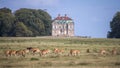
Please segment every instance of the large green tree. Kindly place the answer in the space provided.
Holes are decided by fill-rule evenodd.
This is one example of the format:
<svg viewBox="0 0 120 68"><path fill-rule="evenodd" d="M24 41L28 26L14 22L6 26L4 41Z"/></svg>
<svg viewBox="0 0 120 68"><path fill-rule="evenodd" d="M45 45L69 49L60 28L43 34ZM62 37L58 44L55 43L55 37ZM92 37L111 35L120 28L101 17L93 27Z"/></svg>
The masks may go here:
<svg viewBox="0 0 120 68"><path fill-rule="evenodd" d="M15 18L10 9L8 8L1 8L0 11L0 36L11 36L13 24L14 24Z"/></svg>
<svg viewBox="0 0 120 68"><path fill-rule="evenodd" d="M110 25L111 31L108 32L108 36L106 37L111 38L120 38L120 12L117 12L110 23Z"/></svg>
<svg viewBox="0 0 120 68"><path fill-rule="evenodd" d="M32 9L23 8L18 10L15 12L15 14L17 21L25 23L23 24L26 25L27 29L28 27L28 30L32 31L32 35L30 36L40 36L47 35L51 35L51 24L50 26L51 22L51 16L46 12L42 10L38 10Z"/></svg>

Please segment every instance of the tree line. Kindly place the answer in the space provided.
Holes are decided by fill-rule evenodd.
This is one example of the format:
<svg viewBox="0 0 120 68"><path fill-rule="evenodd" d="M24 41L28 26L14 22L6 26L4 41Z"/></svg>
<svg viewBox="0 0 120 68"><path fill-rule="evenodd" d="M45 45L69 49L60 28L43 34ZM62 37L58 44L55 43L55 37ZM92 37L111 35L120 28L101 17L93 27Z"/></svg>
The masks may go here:
<svg viewBox="0 0 120 68"><path fill-rule="evenodd" d="M4 7L6 8L0 8L0 36L3 37L8 37L12 36L19 37L27 37L42 36L47 36L51 35L51 28L52 30L51 26L52 28L51 22L52 24L52 19L50 15L45 11L40 9L33 9L23 8L19 9L14 12L12 12L12 10L8 8Z"/></svg>

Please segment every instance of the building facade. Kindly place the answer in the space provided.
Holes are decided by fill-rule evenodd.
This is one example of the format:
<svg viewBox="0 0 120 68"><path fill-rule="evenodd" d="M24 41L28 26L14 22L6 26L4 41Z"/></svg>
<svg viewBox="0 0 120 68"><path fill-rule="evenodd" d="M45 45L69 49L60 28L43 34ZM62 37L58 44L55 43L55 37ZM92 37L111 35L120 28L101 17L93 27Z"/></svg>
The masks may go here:
<svg viewBox="0 0 120 68"><path fill-rule="evenodd" d="M52 25L52 36L74 36L74 23L72 19L70 18L65 14L65 16L60 16L60 14L53 20Z"/></svg>

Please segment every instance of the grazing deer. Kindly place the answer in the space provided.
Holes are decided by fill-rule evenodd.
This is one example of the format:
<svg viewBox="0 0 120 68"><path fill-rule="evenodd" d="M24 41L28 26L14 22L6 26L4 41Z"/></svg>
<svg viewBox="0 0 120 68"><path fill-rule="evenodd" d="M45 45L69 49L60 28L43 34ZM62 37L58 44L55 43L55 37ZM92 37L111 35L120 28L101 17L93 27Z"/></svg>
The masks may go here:
<svg viewBox="0 0 120 68"><path fill-rule="evenodd" d="M32 51L33 55L37 53L40 53L40 49L38 48L29 47L27 48L31 53Z"/></svg>
<svg viewBox="0 0 120 68"><path fill-rule="evenodd" d="M56 54L60 54L64 53L64 50L56 48L52 51Z"/></svg>
<svg viewBox="0 0 120 68"><path fill-rule="evenodd" d="M24 50L18 50L17 52L16 50L16 54L19 56L21 56L25 57L25 53L26 54Z"/></svg>
<svg viewBox="0 0 120 68"><path fill-rule="evenodd" d="M8 56L10 56L14 55L15 57L16 53L16 50L7 50L6 52L5 50L5 55Z"/></svg>
<svg viewBox="0 0 120 68"><path fill-rule="evenodd" d="M108 54L107 53L105 49L101 49L100 52L101 56L102 55Z"/></svg>
<svg viewBox="0 0 120 68"><path fill-rule="evenodd" d="M112 55L117 55L117 52L116 48L113 48L112 51Z"/></svg>
<svg viewBox="0 0 120 68"><path fill-rule="evenodd" d="M70 55L74 56L79 55L80 51L79 50L71 49L70 51Z"/></svg>
<svg viewBox="0 0 120 68"><path fill-rule="evenodd" d="M28 54L29 52L29 50L27 49L22 50L26 53L24 54Z"/></svg>
<svg viewBox="0 0 120 68"><path fill-rule="evenodd" d="M45 55L51 52L49 49L45 49L41 50L40 55L42 55L40 56Z"/></svg>

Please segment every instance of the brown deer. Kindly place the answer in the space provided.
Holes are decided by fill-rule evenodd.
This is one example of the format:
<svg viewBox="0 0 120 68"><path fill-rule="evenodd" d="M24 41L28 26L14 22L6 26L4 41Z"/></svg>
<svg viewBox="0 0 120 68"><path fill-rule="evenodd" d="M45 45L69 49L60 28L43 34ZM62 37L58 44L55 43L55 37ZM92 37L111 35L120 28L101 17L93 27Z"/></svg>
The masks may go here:
<svg viewBox="0 0 120 68"><path fill-rule="evenodd" d="M75 56L80 54L80 51L79 50L71 49L70 51L70 55Z"/></svg>

